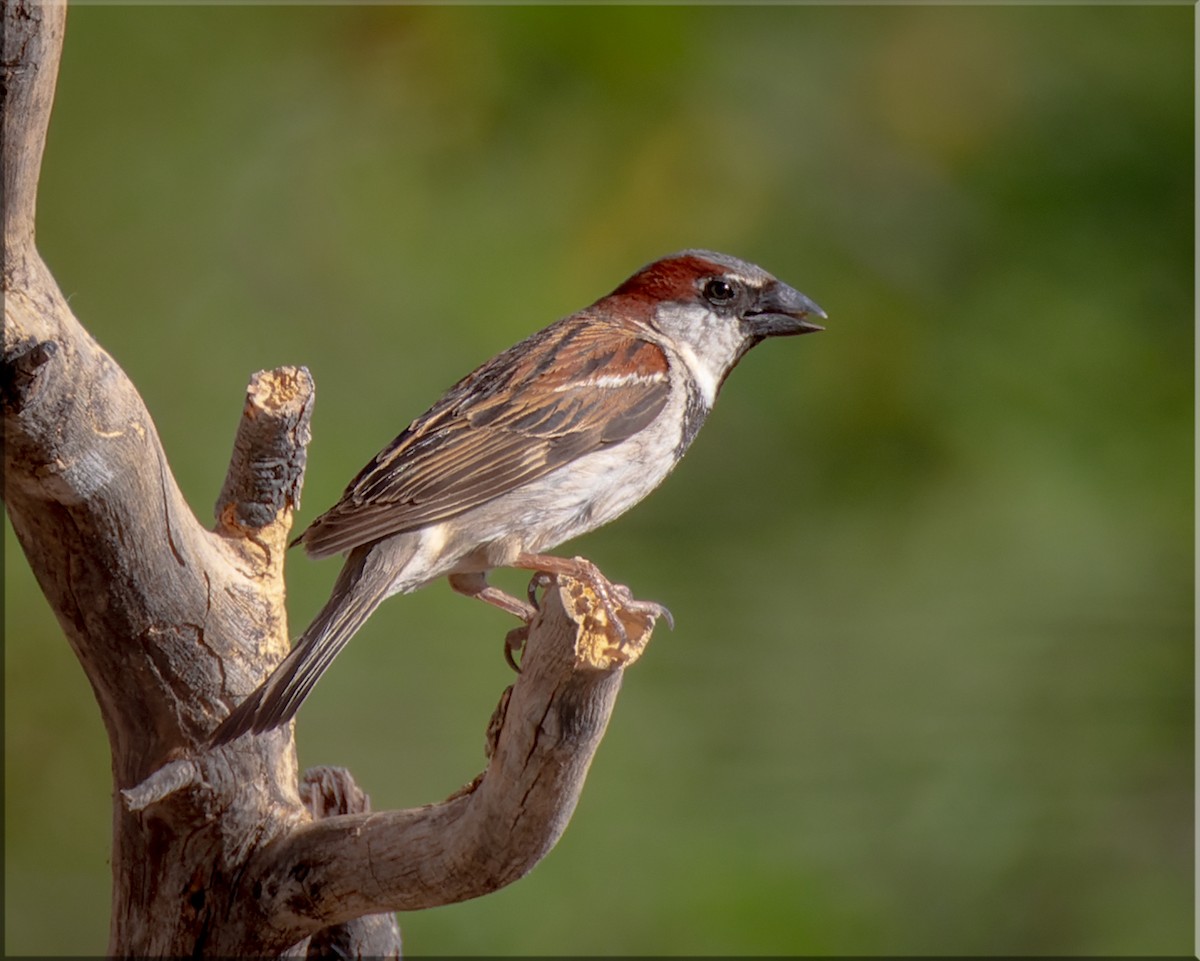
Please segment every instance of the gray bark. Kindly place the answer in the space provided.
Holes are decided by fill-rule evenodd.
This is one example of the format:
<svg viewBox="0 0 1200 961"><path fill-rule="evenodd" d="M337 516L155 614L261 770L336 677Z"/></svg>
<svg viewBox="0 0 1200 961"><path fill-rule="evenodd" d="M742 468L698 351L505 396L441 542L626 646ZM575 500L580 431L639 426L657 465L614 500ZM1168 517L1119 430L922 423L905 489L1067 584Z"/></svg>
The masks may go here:
<svg viewBox="0 0 1200 961"><path fill-rule="evenodd" d="M6 0L3 9L4 345L0 399L3 403L5 506L29 563L94 689L111 746L114 784L112 925L108 951L114 955L397 955L401 944L391 912L456 902L491 892L528 872L564 831L612 709L624 668L646 645L652 623L623 611L630 646L618 654L606 641L595 599L584 585L562 579L547 590L542 614L531 627L522 671L489 724L490 761L476 781L445 801L411 810L373 813L347 773L324 771L307 776L302 801L291 726L211 752L202 746L217 723L289 649L282 574L285 548L303 477L314 384L304 368L281 368L252 377L213 529L199 523L178 490L148 411L126 374L77 321L36 250L34 224L37 183L65 25L65 4Z"/></svg>

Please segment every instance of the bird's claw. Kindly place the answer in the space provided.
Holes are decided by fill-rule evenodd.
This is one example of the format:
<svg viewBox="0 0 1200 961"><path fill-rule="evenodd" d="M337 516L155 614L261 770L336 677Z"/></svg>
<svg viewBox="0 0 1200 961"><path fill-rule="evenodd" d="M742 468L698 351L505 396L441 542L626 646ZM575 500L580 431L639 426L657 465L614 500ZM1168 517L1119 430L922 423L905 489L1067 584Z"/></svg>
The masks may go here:
<svg viewBox="0 0 1200 961"><path fill-rule="evenodd" d="M662 619L666 621L669 629L674 630L675 624L671 611L664 605L658 602L635 599L628 587L624 585L612 585L616 594L620 598L621 607L631 612L645 615L655 619Z"/></svg>
<svg viewBox="0 0 1200 961"><path fill-rule="evenodd" d="M516 655L522 653L528 638L529 624L525 623L509 631L505 637L504 654L506 662L516 673L521 674L520 664L516 659Z"/></svg>
<svg viewBox="0 0 1200 961"><path fill-rule="evenodd" d="M542 571L536 571L532 577L527 587L527 596L535 614L541 610L540 603L537 594L539 588L544 589L548 587L552 581L552 576L546 572Z"/></svg>
<svg viewBox="0 0 1200 961"><path fill-rule="evenodd" d="M533 619L542 610L536 591L548 587L552 579L548 573L538 571L534 573L527 587L526 592L530 608L527 616L523 616L524 623L508 632L505 637L504 655L507 663L517 674L522 672L515 655L522 653L528 638L529 627Z"/></svg>

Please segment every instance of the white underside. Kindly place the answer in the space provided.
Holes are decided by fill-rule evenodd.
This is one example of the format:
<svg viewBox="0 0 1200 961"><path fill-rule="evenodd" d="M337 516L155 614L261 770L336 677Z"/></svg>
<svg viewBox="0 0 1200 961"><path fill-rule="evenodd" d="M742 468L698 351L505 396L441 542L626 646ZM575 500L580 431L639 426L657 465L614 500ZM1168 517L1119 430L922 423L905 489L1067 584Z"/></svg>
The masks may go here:
<svg viewBox="0 0 1200 961"><path fill-rule="evenodd" d="M448 574L481 571L510 565L518 554L545 552L614 520L659 486L675 465L674 451L680 444L685 390L672 391L672 401L656 423L623 442L590 453L537 480L453 518L397 537L418 541L411 560L400 570L389 594L410 592Z"/></svg>

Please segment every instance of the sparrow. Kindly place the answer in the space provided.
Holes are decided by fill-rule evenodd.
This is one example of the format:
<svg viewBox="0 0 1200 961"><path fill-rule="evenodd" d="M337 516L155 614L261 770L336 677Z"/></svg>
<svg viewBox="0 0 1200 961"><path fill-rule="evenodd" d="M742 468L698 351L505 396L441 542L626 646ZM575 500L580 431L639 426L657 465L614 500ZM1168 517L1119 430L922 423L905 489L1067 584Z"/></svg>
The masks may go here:
<svg viewBox="0 0 1200 961"><path fill-rule="evenodd" d="M410 593L444 576L459 593L481 599L528 622L537 609L486 582L489 570L506 567L536 571L535 577L567 574L591 585L619 630L616 605L670 618L662 605L632 599L628 589L609 583L590 560L545 553L618 517L653 491L680 461L710 412L728 374L750 349L768 337L804 334L824 329L809 318L827 316L813 301L759 267L729 255L703 250L686 250L652 262L588 308L561 319L501 353L460 380L367 464L336 503L296 539L314 559L345 552L347 556L329 599L283 661L215 730L210 745L227 744L245 733L270 731L291 719L324 671L381 602L392 595Z"/></svg>

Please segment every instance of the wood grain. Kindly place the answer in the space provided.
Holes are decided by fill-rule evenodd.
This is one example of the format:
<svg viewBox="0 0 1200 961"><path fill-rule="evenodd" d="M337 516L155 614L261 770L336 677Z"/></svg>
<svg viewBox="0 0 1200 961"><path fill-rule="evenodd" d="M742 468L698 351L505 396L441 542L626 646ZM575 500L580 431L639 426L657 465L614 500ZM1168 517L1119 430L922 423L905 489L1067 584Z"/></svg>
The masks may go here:
<svg viewBox="0 0 1200 961"><path fill-rule="evenodd" d="M400 950L399 932L387 914L478 897L521 877L550 849L567 825L615 701L624 667L642 650L653 625L630 614L625 629L632 642L612 655L594 599L583 585L563 581L549 588L543 613L530 628L523 670L489 725L481 709L492 753L484 774L453 798L417 809L372 813L347 775L310 777L302 802L291 726L210 752L201 747L219 721L288 651L283 570L285 546L302 484L314 388L306 369L285 367L252 376L211 531L202 525L182 498L143 400L120 367L75 318L35 247L34 219L38 177L66 22L64 3L6 0L3 7L4 347L0 367L6 508L28 562L93 687L110 741L114 782L111 955L236 956L337 952L394 957ZM391 732L372 731L382 750Z"/></svg>

